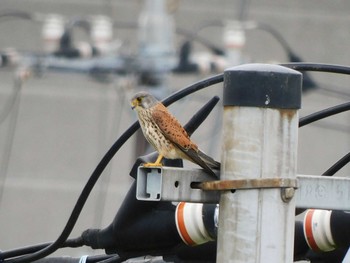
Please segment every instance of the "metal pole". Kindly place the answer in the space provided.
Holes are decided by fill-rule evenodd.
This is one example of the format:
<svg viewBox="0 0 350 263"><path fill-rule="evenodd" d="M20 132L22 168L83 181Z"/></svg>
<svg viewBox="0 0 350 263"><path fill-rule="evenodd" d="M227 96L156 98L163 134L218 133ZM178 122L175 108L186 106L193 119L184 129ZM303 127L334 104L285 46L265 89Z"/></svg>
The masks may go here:
<svg viewBox="0 0 350 263"><path fill-rule="evenodd" d="M302 76L299 72L276 65L250 64L230 68L224 72L224 107L223 146L221 162L221 180L278 178L296 179L297 144L298 130L298 112L301 102L301 84ZM254 189L231 191L221 193L218 238L217 262L221 263L234 262L267 262L272 263L293 262L294 219L295 207L294 189L278 188L270 189Z"/></svg>

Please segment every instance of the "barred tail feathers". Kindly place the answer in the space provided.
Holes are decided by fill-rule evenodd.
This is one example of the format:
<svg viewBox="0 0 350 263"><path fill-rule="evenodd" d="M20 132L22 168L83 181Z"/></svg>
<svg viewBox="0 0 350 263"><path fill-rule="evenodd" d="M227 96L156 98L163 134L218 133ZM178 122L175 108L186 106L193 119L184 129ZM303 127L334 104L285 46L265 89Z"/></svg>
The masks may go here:
<svg viewBox="0 0 350 263"><path fill-rule="evenodd" d="M210 168L220 170L220 164L221 166L220 162L215 161L214 159L207 155L205 153L200 150L198 150L198 154L199 156Z"/></svg>

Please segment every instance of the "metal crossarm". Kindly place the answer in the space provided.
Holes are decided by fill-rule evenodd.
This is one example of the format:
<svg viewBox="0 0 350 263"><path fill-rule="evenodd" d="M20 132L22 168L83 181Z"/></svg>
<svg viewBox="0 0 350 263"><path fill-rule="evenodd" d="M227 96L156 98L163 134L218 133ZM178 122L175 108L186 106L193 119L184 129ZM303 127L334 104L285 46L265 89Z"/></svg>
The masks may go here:
<svg viewBox="0 0 350 263"><path fill-rule="evenodd" d="M200 169L190 169L170 167L149 168L139 167L137 182L137 197L139 200L152 201L182 201L208 203L219 203L220 191L241 190L265 188L279 188L284 189L289 188L296 189L293 193L296 200L296 207L301 208L310 208L340 210L350 210L350 178L338 177L329 177L313 175L297 175L297 180L287 179L268 178L259 180L255 179L241 179L225 181L215 180Z"/></svg>

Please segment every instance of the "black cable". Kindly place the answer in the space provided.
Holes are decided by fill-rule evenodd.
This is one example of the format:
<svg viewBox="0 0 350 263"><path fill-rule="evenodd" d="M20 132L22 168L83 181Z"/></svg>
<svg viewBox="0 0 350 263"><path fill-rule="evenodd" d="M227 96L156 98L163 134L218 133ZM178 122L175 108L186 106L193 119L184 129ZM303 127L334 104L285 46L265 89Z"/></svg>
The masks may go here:
<svg viewBox="0 0 350 263"><path fill-rule="evenodd" d="M21 255L30 254L38 251L52 244L52 242L48 242L46 243L38 244L30 246L20 248L6 251L0 253L0 260L10 258L17 257ZM66 240L62 246L61 247L61 248L66 247L74 248L83 246L83 241L81 237L77 237L79 238L70 239Z"/></svg>
<svg viewBox="0 0 350 263"><path fill-rule="evenodd" d="M283 48L287 53L289 57L293 56L294 53L292 49L285 38L274 28L268 24L266 23L261 22L257 22L254 28L253 26L252 29L256 29L264 31L270 33Z"/></svg>
<svg viewBox="0 0 350 263"><path fill-rule="evenodd" d="M350 162L350 152L344 156L322 174L324 176L332 176L347 164Z"/></svg>
<svg viewBox="0 0 350 263"><path fill-rule="evenodd" d="M323 72L334 73L350 75L350 67L348 66L330 64L312 63L297 62L295 63L284 63L279 65L283 66L299 71L310 71Z"/></svg>
<svg viewBox="0 0 350 263"><path fill-rule="evenodd" d="M302 70L309 71L314 71L334 73L345 74L350 75L350 67L338 65L319 64L313 63L291 63L289 64L283 64L286 66L297 70L304 71ZM299 127L302 127L311 123L336 114L350 110L350 101L342 104L331 107L314 113L299 119ZM328 176L332 176L348 163L349 163L350 159L350 153L347 154L328 169L321 175Z"/></svg>
<svg viewBox="0 0 350 263"><path fill-rule="evenodd" d="M124 143L136 132L139 127L139 123L135 122L126 130L112 146L105 155L95 169L83 189L63 230L57 240L44 248L29 255L27 255L17 258L6 260L4 262L18 263L31 262L44 257L54 252L62 246L69 236L75 225L85 203L94 186L105 168ZM223 81L223 74L219 74L191 85L177 92L163 100L164 105L168 106L178 100L190 94ZM1 252L0 254L0 258L3 258Z"/></svg>
<svg viewBox="0 0 350 263"><path fill-rule="evenodd" d="M125 260L125 259L120 257L119 255L116 255L111 257L107 259L104 259L104 260L97 262L100 263L119 263Z"/></svg>
<svg viewBox="0 0 350 263"><path fill-rule="evenodd" d="M350 152L344 156L329 168L323 173L322 172L322 176L332 176L336 173L347 164L350 162ZM296 211L296 215L298 215L307 210L303 208L297 208Z"/></svg>
<svg viewBox="0 0 350 263"><path fill-rule="evenodd" d="M299 119L299 127L302 127L306 125L324 118L340 113L345 111L349 111L350 109L350 102L348 102L328 108L311 114L307 116L303 117Z"/></svg>
<svg viewBox="0 0 350 263"><path fill-rule="evenodd" d="M206 79L205 79L187 87L182 89L178 91L172 95L164 99L162 102L165 106L168 106L177 101L193 93L210 86L223 82L223 74L219 74Z"/></svg>
<svg viewBox="0 0 350 263"><path fill-rule="evenodd" d="M224 55L225 53L224 49L216 45L209 40L205 39L205 38L198 35L198 31L195 32L191 30L191 31L186 29L177 27L176 29L176 33L180 35L182 35L188 38L191 43L194 40L210 50L215 54L218 55Z"/></svg>

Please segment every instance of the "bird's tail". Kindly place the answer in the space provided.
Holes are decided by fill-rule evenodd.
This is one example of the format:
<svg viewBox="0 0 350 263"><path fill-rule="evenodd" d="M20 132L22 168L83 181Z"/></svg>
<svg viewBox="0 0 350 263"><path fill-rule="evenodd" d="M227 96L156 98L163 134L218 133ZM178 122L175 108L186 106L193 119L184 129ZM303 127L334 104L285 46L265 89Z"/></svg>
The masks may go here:
<svg viewBox="0 0 350 263"><path fill-rule="evenodd" d="M220 170L220 162L215 161L214 159L207 155L203 152L200 149L198 152L199 157L200 157L210 168Z"/></svg>

